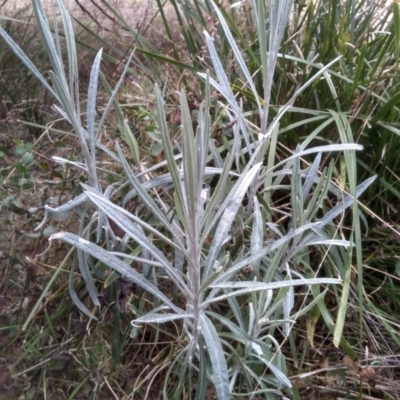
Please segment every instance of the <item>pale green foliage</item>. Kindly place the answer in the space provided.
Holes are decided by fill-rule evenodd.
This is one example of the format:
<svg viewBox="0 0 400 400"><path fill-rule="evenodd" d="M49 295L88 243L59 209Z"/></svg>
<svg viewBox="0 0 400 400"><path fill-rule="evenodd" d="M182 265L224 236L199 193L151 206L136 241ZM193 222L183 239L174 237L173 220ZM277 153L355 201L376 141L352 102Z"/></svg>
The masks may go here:
<svg viewBox="0 0 400 400"><path fill-rule="evenodd" d="M269 103L279 48L291 9L291 1L271 1L268 13L271 22L267 39L263 1L257 1L254 6L259 35L266 38L261 43L264 100L260 101L252 77L219 9L214 7L244 80L257 99L260 128L256 128L247 121L240 102L235 95L210 35L203 32L216 76L200 73L205 85L205 97L194 120L184 91L180 92L181 131L182 139L178 146L171 144L162 95L157 85L155 91L157 121L166 161L152 168L152 178L140 162L137 144L133 136L127 132L128 143L134 162L141 170L140 174L130 165L118 143L114 152L101 146L98 139L111 106L120 110L116 97L119 85L112 91L102 79L110 98L100 121L96 121L96 98L102 51L98 52L92 67L86 111L86 126L81 121L75 42L70 17L63 4L59 2L69 58L63 61L58 31L52 34L40 3L35 3L35 10L45 45L53 66L51 86L2 29L0 34L30 70L55 97L59 113L72 125L82 149L89 185L83 185L84 194L71 203L56 210L46 209L50 215L67 212L89 200L98 209L88 224L83 217L79 234L57 233L50 238L68 242L77 249L77 259L81 274L94 305L100 306L97 287L93 279L94 265L98 260L147 292L154 303L154 310L134 318L132 335L144 323L158 324L179 321L186 344L167 371L167 376L179 376L179 384L171 393L165 381L164 398L182 399L183 387L188 392L191 381L196 389L196 400L205 398L208 381L212 383L219 400L229 399L245 386L248 394L257 393L269 399L279 398L290 385L285 366L285 359L274 336L280 326L287 338L297 318L316 305L330 318L318 285L340 284L347 275L353 242L337 237L334 220L348 208L353 207L355 235L359 235L358 210L355 201L371 183L372 178L357 186L355 178L355 152L363 147L354 143L345 116L332 113L331 117L317 113L327 124L335 122L341 133L341 143L309 148L309 142L319 134L314 132L296 148L292 156L277 163L275 155L280 121L298 95L322 75L328 76L337 59L324 66L318 66L318 72L303 84L269 124ZM119 163L131 188L124 201L137 197L146 211L145 217L131 213L112 201L120 187L101 188L97 175L96 152L100 149ZM233 138L225 140L223 159L212 141L210 84L222 95L227 104L226 115L232 122ZM344 152L349 175L349 194L339 190L332 182L332 166L321 168L321 153ZM336 260L339 278L317 278L310 266L309 247L317 247ZM270 200L277 189L286 191L291 197L291 211L286 215L288 223L286 228L275 223L280 212ZM136 243L151 274L142 274L131 266L129 242ZM314 298L300 310L294 310L295 286L306 287ZM93 318L95 314L76 296L72 272L69 288L73 299L82 312ZM161 280L172 282L178 296L162 291L156 284ZM121 242L114 237L109 225L110 219L126 234ZM315 155L311 165L301 167L300 160L307 155ZM337 204L327 211L327 196L337 197ZM97 243L105 236L108 249L92 242L94 229ZM305 265L305 274L292 269L292 264ZM341 339L341 331L338 327L335 337L337 344ZM156 173L167 164L168 174ZM223 315L219 311L228 305L230 310ZM183 300L183 306L173 302L178 297ZM241 274L247 267L249 275ZM264 373L266 366L271 373Z"/></svg>

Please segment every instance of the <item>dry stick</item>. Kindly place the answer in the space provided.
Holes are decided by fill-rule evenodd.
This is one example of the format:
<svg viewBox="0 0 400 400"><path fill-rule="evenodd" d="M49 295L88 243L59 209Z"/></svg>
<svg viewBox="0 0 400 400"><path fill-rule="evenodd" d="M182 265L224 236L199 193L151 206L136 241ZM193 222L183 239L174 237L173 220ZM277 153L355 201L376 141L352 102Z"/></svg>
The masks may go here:
<svg viewBox="0 0 400 400"><path fill-rule="evenodd" d="M83 12L85 14L89 15L90 18L99 26L100 26L100 24L94 16L78 1L80 0L75 0L76 3ZM104 27L103 28L107 31L111 31L108 28Z"/></svg>

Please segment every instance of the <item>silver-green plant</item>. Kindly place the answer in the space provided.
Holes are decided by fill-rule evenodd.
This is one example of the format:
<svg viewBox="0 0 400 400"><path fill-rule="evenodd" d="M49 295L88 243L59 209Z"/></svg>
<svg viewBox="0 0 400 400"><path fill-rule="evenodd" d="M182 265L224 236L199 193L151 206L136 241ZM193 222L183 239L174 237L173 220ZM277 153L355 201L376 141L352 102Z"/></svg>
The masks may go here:
<svg viewBox="0 0 400 400"><path fill-rule="evenodd" d="M268 125L268 110L273 74L283 30L289 16L291 1L270 1L269 15L271 20L268 49L265 27L264 1L260 0L254 6L262 45L264 92L263 102L259 101L260 129L250 126L231 88L210 36L204 33L216 76L212 79L208 73L200 74L204 81L205 97L194 120L184 91L180 91L182 140L174 147L170 139L162 93L156 85L155 94L158 127L166 161L147 169L140 162L137 144L128 127L124 125L126 142L130 143L131 154L141 172L137 173L127 160L118 142L114 152L99 144L99 136L112 104L119 110L116 95L123 76L114 90L110 90L100 72L101 51L95 56L90 79L85 125L81 119L76 49L70 17L62 2L58 0L66 40L68 59L63 61L60 36L56 22L52 33L40 2L34 0L35 14L54 70L50 72L51 86L8 35L0 28L0 35L56 99L58 112L72 125L81 145L84 162L74 164L87 172L89 185L83 185L84 194L71 202L56 209L45 208L49 215L59 217L90 200L97 209L86 226L84 217L78 234L62 232L53 235L49 240L61 240L76 247L80 271L94 305L99 307L98 292L92 276L96 272L95 259L152 295L154 309L146 313L133 307L132 336L136 335L142 323L157 325L174 321L181 324L180 342L184 343L167 370L163 393L164 399L181 399L186 392L190 398L205 399L211 382L219 400L231 399L233 395L260 396L269 399L282 398L285 388L292 387L285 366L285 359L275 333L280 326L287 339L298 317L317 306L329 318L323 299L329 288L319 291L320 285L347 283L353 241L337 237L334 221L348 209L371 183L371 178L357 187L354 180L355 152L362 147L351 142L346 121L335 114L319 114L326 124L335 123L344 132L343 143L306 148L319 131L311 132L309 138L298 146L291 157L277 163L275 158L280 119L287 110L296 111L292 105L298 94L320 76L329 77L329 69L336 60L325 66L294 94L290 104L284 105L274 120ZM138 198L146 211L146 218L128 211L111 200L119 187L102 188L97 177L96 153L102 150L122 167L126 181L132 188L123 201ZM233 121L232 139L225 138L222 148L217 148L211 136L212 130L210 84L227 100L226 116ZM349 194L332 183L332 164L321 169L321 153L344 151L346 165L351 173ZM336 261L339 277L317 278L308 257L309 247L318 247ZM283 213L272 205L271 194L279 189L290 193L291 211L286 214L287 226L277 225L276 218ZM219 10L214 7L246 82L258 98L250 75ZM111 96L100 120L96 122L96 97L99 75ZM314 298L299 310L294 310L295 287L306 287ZM72 298L81 311L95 319L94 313L76 296L71 272L70 289ZM121 242L114 237L108 223L110 219L126 233ZM175 293L164 292L156 285L160 280L174 283ZM306 155L314 155L314 162L302 168L299 160ZM325 201L328 195L337 197L337 204L327 211ZM133 260L146 264L142 274L132 266ZM141 252L140 258L126 245L133 242ZM108 239L106 249L98 244L104 233ZM301 263L306 267L303 274L292 266ZM95 223L97 243L90 240ZM176 377L176 385L171 390L168 379ZM169 172L156 176L156 172L166 166Z"/></svg>

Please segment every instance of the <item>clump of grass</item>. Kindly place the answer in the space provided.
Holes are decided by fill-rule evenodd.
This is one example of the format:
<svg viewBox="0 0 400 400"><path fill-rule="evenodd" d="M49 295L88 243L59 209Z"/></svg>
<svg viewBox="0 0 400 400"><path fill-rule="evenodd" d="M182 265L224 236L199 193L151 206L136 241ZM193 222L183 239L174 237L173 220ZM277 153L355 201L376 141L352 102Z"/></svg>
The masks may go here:
<svg viewBox="0 0 400 400"><path fill-rule="evenodd" d="M196 111L190 109L185 91L180 91L180 138L171 142L162 91L156 85L155 96L157 127L155 133L166 159L150 167L143 163L138 143L122 113L117 94L134 54L129 57L119 82L113 90L100 71L102 51L98 52L91 68L85 113L82 119L75 39L69 14L62 3L58 2L66 40L67 62L62 57L60 35L56 24L52 33L40 2L34 6L44 44L52 64L51 85L3 29L0 35L57 101L56 110L71 126L81 147L81 161L56 158L57 162L68 163L84 171L87 177L82 194L69 203L57 208L46 207L46 216L63 218L73 210L79 215L80 225L76 233L59 232L51 236L52 242L63 241L73 246L32 309L24 327L28 327L55 279L69 259L71 264L68 289L74 303L91 324L101 316L101 281L108 299L115 300L112 353L115 363L120 359L121 347L130 338L146 342L147 331L166 361L153 375L138 376L131 394L139 392L157 376L160 393L165 398L206 398L211 386L219 399L228 399L236 395L261 396L272 399L292 394L281 345L288 340L295 359L300 359L292 329L298 318L312 310L318 312L332 330L335 346L341 346L351 359L357 355L342 335L351 283L351 265L355 248L357 265L360 269L360 215L356 199L369 187L374 177L358 185L355 152L363 148L355 143L349 121L342 112L314 111L317 118L336 129L341 143L310 147L310 143L319 141L321 129L316 128L287 155L278 152L278 135L285 129L293 130L310 122L306 120L281 126L296 100L322 77L329 79L340 57L324 65L316 65L313 72L281 107L272 112L273 83L280 45L289 19L292 2L271 2L267 13L261 1L254 5L254 19L260 47L260 79L256 81L233 36L227 13L210 3L221 29L235 64L237 76L247 87L236 92L211 36L204 32L210 63L216 73L200 72L205 97ZM122 136L129 150L124 152L119 144L113 150L101 143L101 134L113 106ZM100 152L118 166L113 185L105 185L98 160ZM219 116L227 121L224 134L219 137L212 114L211 85L219 94ZM135 300L128 305L133 325L127 326L121 315L121 294L126 296L130 289L136 292ZM99 79L110 97L98 119L96 109ZM343 169L338 181L334 181L335 165L328 154L341 152ZM335 326L325 300L328 295L334 296L339 304ZM254 106L253 115L246 114L236 93L242 93ZM347 233L340 219L347 217L354 233ZM306 295L296 309L297 290ZM267 36L265 24L266 12L271 22ZM85 380L72 392L72 397L86 384ZM126 210L131 201L137 202L133 210ZM148 361L156 359L151 353L145 353ZM343 281L342 292L334 288ZM168 338L168 344L162 347L162 339ZM47 329L54 328L51 317ZM75 269L79 270L80 282L76 278Z"/></svg>

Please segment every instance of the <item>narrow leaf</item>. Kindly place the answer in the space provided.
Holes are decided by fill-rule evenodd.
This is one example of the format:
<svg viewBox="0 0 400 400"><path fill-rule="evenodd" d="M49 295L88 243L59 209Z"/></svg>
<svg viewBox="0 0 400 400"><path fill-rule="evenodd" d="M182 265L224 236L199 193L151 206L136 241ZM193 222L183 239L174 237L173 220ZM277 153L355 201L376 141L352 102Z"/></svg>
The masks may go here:
<svg viewBox="0 0 400 400"><path fill-rule="evenodd" d="M189 319L194 317L190 314L168 314L170 313L162 314L150 313L143 316L132 321L132 324L136 324L135 325L143 323L164 323L180 319Z"/></svg>
<svg viewBox="0 0 400 400"><path fill-rule="evenodd" d="M201 330L211 362L214 384L218 400L231 400L229 385L229 381L228 368L220 339L214 326L208 317L202 312L200 315L200 320Z"/></svg>
<svg viewBox="0 0 400 400"><path fill-rule="evenodd" d="M175 306L158 288L128 265L116 257L99 246L95 244L83 239L76 235L71 233L60 232L53 235L49 238L50 241L55 240L60 240L70 244L81 250L86 252L106 265L121 274L122 277L138 285L148 292L157 297L169 307L177 313L181 313L183 311Z"/></svg>

